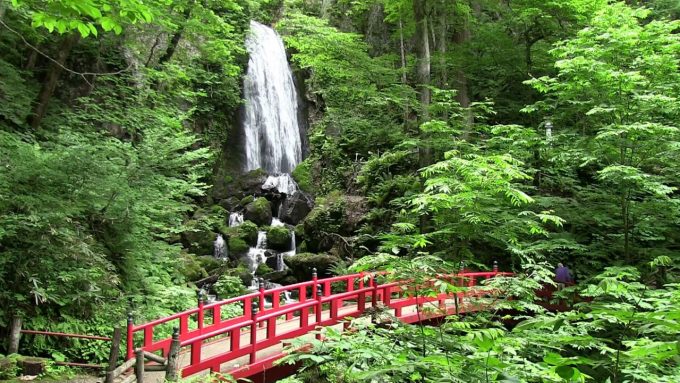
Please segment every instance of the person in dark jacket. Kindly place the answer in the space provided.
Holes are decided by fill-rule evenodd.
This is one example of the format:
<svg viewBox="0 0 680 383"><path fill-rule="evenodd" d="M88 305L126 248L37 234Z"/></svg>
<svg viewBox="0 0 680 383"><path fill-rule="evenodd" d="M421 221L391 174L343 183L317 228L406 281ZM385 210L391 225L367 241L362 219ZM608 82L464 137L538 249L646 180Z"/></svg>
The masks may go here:
<svg viewBox="0 0 680 383"><path fill-rule="evenodd" d="M562 263L558 263L558 266L555 271L555 280L557 283L560 290L564 288L566 284L569 284L573 282L573 279L570 271L568 267L564 266Z"/></svg>

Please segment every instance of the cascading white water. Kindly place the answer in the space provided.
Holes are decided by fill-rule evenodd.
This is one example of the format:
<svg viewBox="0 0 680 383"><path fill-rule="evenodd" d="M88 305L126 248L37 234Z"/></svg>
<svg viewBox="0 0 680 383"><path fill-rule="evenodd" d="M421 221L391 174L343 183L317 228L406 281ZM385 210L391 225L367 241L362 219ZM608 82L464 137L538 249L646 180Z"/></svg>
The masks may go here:
<svg viewBox="0 0 680 383"><path fill-rule="evenodd" d="M243 213L242 213L235 212L230 214L229 219L229 227L233 227L238 226L243 223L244 219Z"/></svg>
<svg viewBox="0 0 680 383"><path fill-rule="evenodd" d="M228 251L225 240L221 234L218 234L216 239L214 242L214 257L219 259L223 259L227 258L228 254Z"/></svg>
<svg viewBox="0 0 680 383"><path fill-rule="evenodd" d="M290 173L302 159L302 148L297 115L297 96L291 71L288 64L282 40L275 30L251 20L250 26L251 32L245 43L250 56L247 72L244 82L245 114L244 118L246 170L261 168L271 174Z"/></svg>
<svg viewBox="0 0 680 383"><path fill-rule="evenodd" d="M296 191L298 190L298 186L290 174L285 173L279 175L273 176L269 176L266 180L262 187L263 190L270 190L274 189L281 193L288 195L292 195Z"/></svg>
<svg viewBox="0 0 680 383"><path fill-rule="evenodd" d="M266 262L266 231L258 231L258 237L256 247L251 247L247 254L248 261L251 274L255 273L259 265Z"/></svg>
<svg viewBox="0 0 680 383"><path fill-rule="evenodd" d="M277 267L276 271L283 271L287 269L287 267L284 261L284 258L296 255L296 240L295 233L293 230L291 233L291 250L277 254Z"/></svg>
<svg viewBox="0 0 680 383"><path fill-rule="evenodd" d="M282 227L286 225L278 218L276 217L273 217L272 221L270 225L270 226L275 227Z"/></svg>

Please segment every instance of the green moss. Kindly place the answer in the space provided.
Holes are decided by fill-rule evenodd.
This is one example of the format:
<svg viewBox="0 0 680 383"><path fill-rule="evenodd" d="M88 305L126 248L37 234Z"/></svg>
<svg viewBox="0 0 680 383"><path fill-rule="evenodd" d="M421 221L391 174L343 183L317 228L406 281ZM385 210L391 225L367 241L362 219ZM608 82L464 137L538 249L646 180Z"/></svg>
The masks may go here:
<svg viewBox="0 0 680 383"><path fill-rule="evenodd" d="M248 195L240 200L239 205L243 207L244 207L254 201L254 196L250 195Z"/></svg>
<svg viewBox="0 0 680 383"><path fill-rule="evenodd" d="M265 263L261 263L263 264L260 264L255 272L255 274L259 276L273 272L274 270Z"/></svg>
<svg viewBox="0 0 680 383"><path fill-rule="evenodd" d="M190 254L182 252L180 255L182 263L181 272L184 276L186 280L191 281L196 281L208 275L200 260L200 259L204 257L196 257Z"/></svg>
<svg viewBox="0 0 680 383"><path fill-rule="evenodd" d="M231 254L243 254L247 252L249 248L249 246L243 239L236 237L230 237L229 240L228 244L229 250Z"/></svg>
<svg viewBox="0 0 680 383"><path fill-rule="evenodd" d="M276 226L278 227L270 227L267 232L267 247L277 250L282 251L290 250L291 234L289 230L285 227Z"/></svg>
<svg viewBox="0 0 680 383"><path fill-rule="evenodd" d="M297 183L301 190L309 193L313 193L314 186L312 181L311 172L311 164L308 158L306 160L300 163L293 171L291 175Z"/></svg>
<svg viewBox="0 0 680 383"><path fill-rule="evenodd" d="M337 257L332 255L321 253L317 254L313 253L301 253L294 256L284 258L284 261L289 268L296 279L301 281L311 279L313 268L317 268L318 276L321 277L325 277L330 275L330 270L334 264L341 260Z"/></svg>
<svg viewBox="0 0 680 383"><path fill-rule="evenodd" d="M237 227L238 236L246 242L251 246L255 246L257 241L258 233L258 227L255 223L246 220L242 224Z"/></svg>
<svg viewBox="0 0 680 383"><path fill-rule="evenodd" d="M245 219L250 220L255 223L259 225L266 225L271 223L272 219L272 214L271 203L267 199L263 197L259 197L245 207L244 215Z"/></svg>

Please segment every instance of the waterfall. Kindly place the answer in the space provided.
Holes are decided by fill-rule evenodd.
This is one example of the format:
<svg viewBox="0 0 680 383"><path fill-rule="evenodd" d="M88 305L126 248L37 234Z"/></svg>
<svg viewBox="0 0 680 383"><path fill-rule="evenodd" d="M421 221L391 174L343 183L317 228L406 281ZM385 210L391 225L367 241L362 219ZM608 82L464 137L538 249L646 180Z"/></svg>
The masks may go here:
<svg viewBox="0 0 680 383"><path fill-rule="evenodd" d="M229 227L233 227L238 226L243 223L244 219L244 217L242 213L235 212L230 214L229 219Z"/></svg>
<svg viewBox="0 0 680 383"><path fill-rule="evenodd" d="M296 241L295 232L291 230L291 250L277 254L277 267L276 271L283 271L287 269L287 267L284 261L284 258L287 257L294 256L296 253Z"/></svg>
<svg viewBox="0 0 680 383"><path fill-rule="evenodd" d="M263 190L269 190L274 189L281 193L288 195L292 195L296 191L298 190L298 185L289 174L284 173L279 175L273 176L269 176L266 180L262 187Z"/></svg>
<svg viewBox="0 0 680 383"><path fill-rule="evenodd" d="M302 159L302 148L297 116L297 95L282 40L274 30L251 20L250 27L251 32L245 44L250 56L247 72L244 82L245 111L244 122L245 140L246 170L261 168L271 174L290 173Z"/></svg>
<svg viewBox="0 0 680 383"><path fill-rule="evenodd" d="M225 240L221 234L218 234L216 239L214 242L214 257L219 259L223 259L227 258L228 254L228 251Z"/></svg>
<svg viewBox="0 0 680 383"><path fill-rule="evenodd" d="M285 226L283 222L278 218L277 217L273 217L272 221L270 225L270 226L275 227L281 227Z"/></svg>
<svg viewBox="0 0 680 383"><path fill-rule="evenodd" d="M251 247L247 254L248 261L251 274L255 273L259 265L266 262L266 231L259 231L258 234L257 243L256 247Z"/></svg>

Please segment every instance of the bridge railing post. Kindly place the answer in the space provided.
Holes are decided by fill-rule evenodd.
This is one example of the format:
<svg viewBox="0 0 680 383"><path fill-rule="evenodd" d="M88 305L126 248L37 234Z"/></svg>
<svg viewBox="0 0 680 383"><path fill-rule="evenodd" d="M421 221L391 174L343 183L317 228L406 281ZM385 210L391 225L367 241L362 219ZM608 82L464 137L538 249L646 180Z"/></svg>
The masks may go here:
<svg viewBox="0 0 680 383"><path fill-rule="evenodd" d="M375 279L376 275L372 274L370 277L369 281L369 285L372 289L372 291L371 304L373 308L377 307L377 299L378 293L377 284Z"/></svg>
<svg viewBox="0 0 680 383"><path fill-rule="evenodd" d="M250 332L250 345L251 349L250 356L250 364L254 364L256 360L257 346L256 348L257 338L257 326L258 304L254 302L253 303L251 311L252 321Z"/></svg>
<svg viewBox="0 0 680 383"><path fill-rule="evenodd" d="M265 284L264 280L261 276L258 281L259 293L259 306L258 311L260 312L264 312L265 310ZM261 322L259 326L264 328L265 323Z"/></svg>
<svg viewBox="0 0 680 383"><path fill-rule="evenodd" d="M362 313L365 309L365 292L362 292L358 294L357 301L357 308L360 313ZM358 285L359 290L365 289L364 288L364 273L362 270L359 275L359 287Z"/></svg>
<svg viewBox="0 0 680 383"><path fill-rule="evenodd" d="M133 319L134 321L132 312L129 312L127 319L127 340L126 338L127 346L127 351L126 360L131 360L134 356L134 337L133 328L134 326Z"/></svg>
<svg viewBox="0 0 680 383"><path fill-rule="evenodd" d="M198 316L197 320L198 324L198 329L203 329L204 323L204 306L205 302L204 301L202 292L200 290L197 292L198 302Z"/></svg>
<svg viewBox="0 0 680 383"><path fill-rule="evenodd" d="M498 267L498 262L499 261L495 260L493 262L493 270L494 274L497 274L499 270Z"/></svg>

